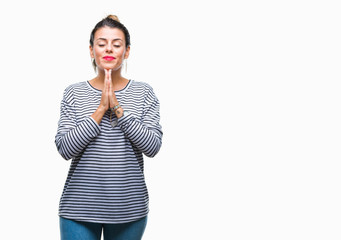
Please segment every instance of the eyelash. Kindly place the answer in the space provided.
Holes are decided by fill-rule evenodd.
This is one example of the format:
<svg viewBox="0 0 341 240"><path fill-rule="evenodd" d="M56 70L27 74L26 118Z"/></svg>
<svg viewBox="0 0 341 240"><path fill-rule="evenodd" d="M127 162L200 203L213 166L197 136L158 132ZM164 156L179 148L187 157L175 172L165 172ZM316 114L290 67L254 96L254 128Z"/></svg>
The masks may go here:
<svg viewBox="0 0 341 240"><path fill-rule="evenodd" d="M106 45L102 44L97 45L100 47L104 47ZM120 45L114 45L114 47L118 48L122 46Z"/></svg>

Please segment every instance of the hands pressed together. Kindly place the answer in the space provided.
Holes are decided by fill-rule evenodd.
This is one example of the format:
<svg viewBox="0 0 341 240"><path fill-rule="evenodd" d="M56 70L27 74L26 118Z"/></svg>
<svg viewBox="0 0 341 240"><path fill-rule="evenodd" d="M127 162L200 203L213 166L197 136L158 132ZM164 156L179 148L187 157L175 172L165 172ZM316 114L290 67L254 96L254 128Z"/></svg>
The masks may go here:
<svg viewBox="0 0 341 240"><path fill-rule="evenodd" d="M92 118L99 124L106 111L109 109L115 109L113 110L117 117L118 118L122 117L123 113L123 110L119 104L115 94L114 89L112 85L111 73L111 69L105 69L105 76L104 87L102 91L101 101L96 111L92 114Z"/></svg>

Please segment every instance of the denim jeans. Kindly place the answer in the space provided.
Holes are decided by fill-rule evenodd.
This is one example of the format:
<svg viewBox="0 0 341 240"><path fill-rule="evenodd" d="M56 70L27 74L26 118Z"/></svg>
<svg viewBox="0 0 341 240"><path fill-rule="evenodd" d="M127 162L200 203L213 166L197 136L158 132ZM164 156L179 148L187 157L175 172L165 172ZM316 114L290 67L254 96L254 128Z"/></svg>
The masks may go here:
<svg viewBox="0 0 341 240"><path fill-rule="evenodd" d="M127 223L119 224L105 224L85 222L77 221L64 218L60 217L60 226L61 240L101 240L102 229L103 231L104 240L141 240L147 223L147 217L145 217L136 221Z"/></svg>

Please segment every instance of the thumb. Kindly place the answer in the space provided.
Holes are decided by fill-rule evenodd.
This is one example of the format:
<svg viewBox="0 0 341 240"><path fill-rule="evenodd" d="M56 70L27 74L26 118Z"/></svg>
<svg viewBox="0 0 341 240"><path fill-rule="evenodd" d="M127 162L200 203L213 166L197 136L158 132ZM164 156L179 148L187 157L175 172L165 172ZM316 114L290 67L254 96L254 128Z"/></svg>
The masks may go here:
<svg viewBox="0 0 341 240"><path fill-rule="evenodd" d="M111 69L105 69L105 80L110 81L111 81Z"/></svg>

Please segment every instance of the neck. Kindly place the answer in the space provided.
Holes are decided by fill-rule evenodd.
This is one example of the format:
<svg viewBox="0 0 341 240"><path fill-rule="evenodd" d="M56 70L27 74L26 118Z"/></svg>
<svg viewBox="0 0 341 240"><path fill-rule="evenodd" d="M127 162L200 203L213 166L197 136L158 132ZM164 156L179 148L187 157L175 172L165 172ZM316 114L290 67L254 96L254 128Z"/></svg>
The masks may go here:
<svg viewBox="0 0 341 240"><path fill-rule="evenodd" d="M112 83L114 84L122 80L124 78L121 76L121 72L120 69L116 71L113 71L112 69L111 75ZM98 70L97 81L104 83L105 78L105 74L104 70Z"/></svg>
<svg viewBox="0 0 341 240"><path fill-rule="evenodd" d="M115 91L119 90L125 87L129 80L123 77L122 77L120 69L116 71L112 71L111 74L112 85ZM99 70L98 68L98 73L97 77L96 77L90 81L93 86L98 89L103 90L104 86L105 78L105 74L104 70Z"/></svg>

